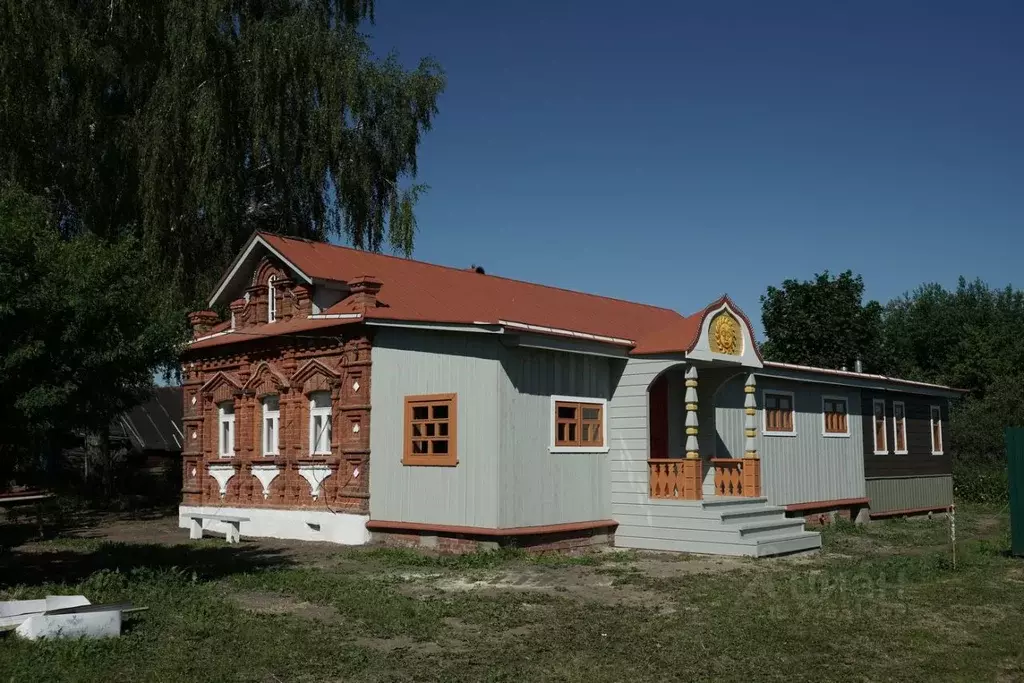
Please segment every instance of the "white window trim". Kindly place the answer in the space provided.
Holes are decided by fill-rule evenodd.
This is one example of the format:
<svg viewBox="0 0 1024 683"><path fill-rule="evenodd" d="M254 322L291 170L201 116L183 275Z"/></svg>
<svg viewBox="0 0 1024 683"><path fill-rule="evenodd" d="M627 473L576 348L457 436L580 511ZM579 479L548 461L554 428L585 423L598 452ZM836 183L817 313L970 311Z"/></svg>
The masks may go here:
<svg viewBox="0 0 1024 683"><path fill-rule="evenodd" d="M931 451L932 455L944 455L944 447L942 429L942 416L941 405L929 405L930 438L931 436ZM938 411L939 417L938 421L940 440L940 448L936 450L935 443L935 421L933 417L935 411Z"/></svg>
<svg viewBox="0 0 1024 683"><path fill-rule="evenodd" d="M823 395L821 412L822 418L822 436L828 438L848 438L851 436L850 427L850 402L848 397L839 395ZM846 431L842 433L838 432L826 432L825 403L827 400L837 401L841 401L845 404L846 424Z"/></svg>
<svg viewBox="0 0 1024 683"><path fill-rule="evenodd" d="M276 301L275 280L275 276L270 276L268 279L268 290L267 310L268 314L267 319L267 323L274 323L276 320Z"/></svg>
<svg viewBox="0 0 1024 683"><path fill-rule="evenodd" d="M871 416L872 424L871 426L872 430L873 454L877 455L889 455L888 436L888 425L885 413L885 399L873 399ZM874 412L875 408L879 403L882 407L882 417L883 433L885 449L881 450L876 449L877 444L875 441L875 417Z"/></svg>
<svg viewBox="0 0 1024 683"><path fill-rule="evenodd" d="M905 401L893 401L893 414L894 436L893 453L897 455L905 455L909 454L909 445L907 441L906 423L907 417ZM898 432L898 426L896 416L896 405L899 405L903 407L903 432L904 450L896 450L896 446L898 442L897 436Z"/></svg>
<svg viewBox="0 0 1024 683"><path fill-rule="evenodd" d="M228 401L218 404L218 457L223 458L229 458L234 457L235 443L235 416L234 412L229 414L225 412L224 405L231 402L233 407L233 402ZM228 434L229 434L229 443L224 444L224 424L229 424Z"/></svg>
<svg viewBox="0 0 1024 683"><path fill-rule="evenodd" d="M794 392L774 389L763 389L761 396L761 412L762 416L761 433L766 436L797 437L797 432L796 415L797 415ZM767 427L767 419L766 396L770 394L775 395L789 396L793 415L793 431L770 431Z"/></svg>
<svg viewBox="0 0 1024 683"><path fill-rule="evenodd" d="M319 415L326 416L329 425L332 418L332 414L333 404L325 408L319 408L315 406L315 400L311 397L309 400L309 451L310 455L331 455L330 447L332 446L328 442L326 451L317 451L315 447L319 439L314 430L315 416Z"/></svg>
<svg viewBox="0 0 1024 683"><path fill-rule="evenodd" d="M267 400L266 396L262 401L262 427L261 432L262 450L263 456L276 456L280 454L280 402L277 410L268 410ZM268 450L266 446L266 425L268 418L273 421L274 441L272 450Z"/></svg>
<svg viewBox="0 0 1024 683"><path fill-rule="evenodd" d="M552 395L550 399L549 418L550 423L549 436L549 453L609 453L607 399L591 397ZM600 405L602 412L602 447L584 446L555 446L557 423L556 402L590 403Z"/></svg>

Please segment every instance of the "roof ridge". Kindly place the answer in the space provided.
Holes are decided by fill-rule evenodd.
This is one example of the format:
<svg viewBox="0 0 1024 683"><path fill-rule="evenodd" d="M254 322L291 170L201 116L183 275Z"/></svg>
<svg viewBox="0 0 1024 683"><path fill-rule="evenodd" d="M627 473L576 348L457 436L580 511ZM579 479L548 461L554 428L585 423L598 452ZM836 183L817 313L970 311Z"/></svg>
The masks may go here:
<svg viewBox="0 0 1024 683"><path fill-rule="evenodd" d="M377 257L381 257L456 272L462 272L469 273L470 271L456 267L388 254L359 249L352 247L298 237L281 235L263 231L257 231L257 235L274 237L285 240L303 242L319 246L325 246ZM690 317L674 309L630 300L539 283L503 276L486 273L474 273L478 277L488 277L538 287L543 289L554 290L600 299L633 305L655 310L670 312L682 318Z"/></svg>

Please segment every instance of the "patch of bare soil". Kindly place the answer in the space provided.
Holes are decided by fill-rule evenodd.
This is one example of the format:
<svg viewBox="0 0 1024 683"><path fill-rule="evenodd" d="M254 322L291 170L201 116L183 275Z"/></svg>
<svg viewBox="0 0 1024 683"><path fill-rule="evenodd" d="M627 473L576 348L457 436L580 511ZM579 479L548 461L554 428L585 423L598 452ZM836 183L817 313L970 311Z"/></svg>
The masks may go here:
<svg viewBox="0 0 1024 683"><path fill-rule="evenodd" d="M334 607L301 601L274 593L258 592L241 592L232 594L232 598L239 606L248 611L258 614L279 614L290 615L308 619L329 622L337 621L339 616Z"/></svg>
<svg viewBox="0 0 1024 683"><path fill-rule="evenodd" d="M408 636L397 636L392 638L378 638L360 637L355 640L356 645L384 653L392 653L400 650L422 655L449 654L469 652L467 645L459 640L449 639L441 643L430 641L418 641Z"/></svg>
<svg viewBox="0 0 1024 683"><path fill-rule="evenodd" d="M717 560L685 562L643 559L633 563L611 563L596 567L522 568L484 572L438 573L405 572L397 576L405 582L398 588L407 595L422 597L439 592L444 593L472 592L491 595L511 592L557 596L577 601L614 605L624 604L648 607L664 614L675 612L674 599L656 589L642 584L645 577L659 578L690 575L702 572L723 571L739 564ZM524 603L524 609L538 609L544 606Z"/></svg>
<svg viewBox="0 0 1024 683"><path fill-rule="evenodd" d="M696 574L719 573L743 567L749 568L756 565L745 558L721 556L688 556L685 560L670 556L664 557L646 555L624 565L652 578L668 579Z"/></svg>

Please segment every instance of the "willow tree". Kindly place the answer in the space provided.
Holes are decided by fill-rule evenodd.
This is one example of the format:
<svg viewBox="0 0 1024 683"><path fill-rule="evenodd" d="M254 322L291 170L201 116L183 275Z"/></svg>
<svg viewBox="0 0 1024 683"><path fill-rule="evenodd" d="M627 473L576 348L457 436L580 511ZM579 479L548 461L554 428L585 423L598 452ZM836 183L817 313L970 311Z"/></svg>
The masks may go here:
<svg viewBox="0 0 1024 683"><path fill-rule="evenodd" d="M381 59L372 55L364 29L373 23L373 0L0 0L0 180L9 180L50 202L66 235L87 232L111 239L131 233L159 263L181 306L197 304L251 231L262 228L317 240L338 237L362 248L411 253L416 227L413 205L423 186L416 182L417 150L422 134L430 127L445 80L439 66L429 58L406 70L394 55Z"/></svg>

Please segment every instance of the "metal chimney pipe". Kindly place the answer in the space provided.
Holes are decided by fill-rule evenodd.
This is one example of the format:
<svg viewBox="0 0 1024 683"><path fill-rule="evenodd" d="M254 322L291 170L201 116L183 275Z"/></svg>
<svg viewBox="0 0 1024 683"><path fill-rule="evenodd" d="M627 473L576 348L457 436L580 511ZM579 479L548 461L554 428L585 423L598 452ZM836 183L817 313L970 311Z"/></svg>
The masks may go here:
<svg viewBox="0 0 1024 683"><path fill-rule="evenodd" d="M863 373L863 366L862 362L859 358L855 360L855 372L859 373Z"/></svg>

